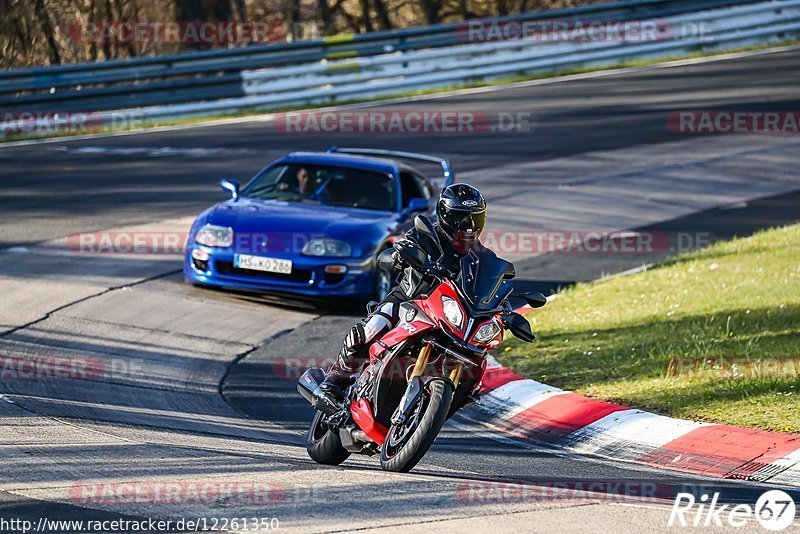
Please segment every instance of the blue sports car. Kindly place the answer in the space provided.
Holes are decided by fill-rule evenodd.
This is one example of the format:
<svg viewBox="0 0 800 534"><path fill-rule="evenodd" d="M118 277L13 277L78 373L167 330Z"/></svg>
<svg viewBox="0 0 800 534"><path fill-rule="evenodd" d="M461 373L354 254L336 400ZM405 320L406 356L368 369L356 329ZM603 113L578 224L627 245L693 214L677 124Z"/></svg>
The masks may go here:
<svg viewBox="0 0 800 534"><path fill-rule="evenodd" d="M231 199L216 204L199 215L190 230L184 264L184 274L187 281L196 285L318 298L343 297L358 299L382 299L390 290L392 281L387 273L376 268L376 256L413 225L414 216L419 213L433 214L440 189L453 182L449 162L445 159L413 153L367 149L332 148L326 153L299 152L290 154L265 167L241 189L235 181L223 180L220 185L231 194ZM423 162L441 169L441 178L433 179L403 161Z"/></svg>

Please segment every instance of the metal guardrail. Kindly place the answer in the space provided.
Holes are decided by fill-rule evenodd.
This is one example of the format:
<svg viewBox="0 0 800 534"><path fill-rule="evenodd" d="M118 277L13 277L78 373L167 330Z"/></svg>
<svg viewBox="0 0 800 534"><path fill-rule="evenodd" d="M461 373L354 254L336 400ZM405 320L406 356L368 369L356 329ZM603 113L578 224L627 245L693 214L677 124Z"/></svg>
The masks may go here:
<svg viewBox="0 0 800 534"><path fill-rule="evenodd" d="M362 58L396 52L401 53L463 44L463 23L449 23L413 28L290 43L246 46L238 48L155 57L15 70L0 72L0 109L97 110L170 104L242 97L241 73L249 69L286 66L347 58ZM499 23L557 20L628 20L662 18L715 7L752 3L759 0L623 0L570 8L529 13L493 19Z"/></svg>
<svg viewBox="0 0 800 534"><path fill-rule="evenodd" d="M248 95L271 94L277 97L265 103L286 104L301 102L306 96L303 91L311 91L308 96L317 96L315 90L329 87L328 92L340 95L348 94L347 84L355 84L352 94L372 97L394 92L434 87L437 82L452 84L566 68L594 66L606 61L638 59L652 55L690 52L703 46L772 34L776 31L790 31L800 27L800 0L788 0L777 10L771 2L768 8L761 4L659 20L658 24L671 35L665 40L638 44L623 42L569 43L549 44L526 40L517 40L459 46L402 54L387 55L342 62L243 72L244 93ZM711 33L693 39L690 32L703 22L711 22ZM287 92L288 97L276 96Z"/></svg>
<svg viewBox="0 0 800 534"><path fill-rule="evenodd" d="M411 90L455 85L520 75L586 67L606 66L632 60L660 58L696 52L781 41L800 34L800 0L773 0L725 8L685 14L665 18L655 14L653 20L658 27L670 29L669 38L636 43L624 41L576 42L551 43L524 39L461 44L446 47L391 53L333 61L328 60L276 68L241 71L238 75L238 85L237 97L207 100L140 108L137 112L141 120L154 121L170 118L217 115L251 109L273 109L280 107L340 102L350 99L380 96ZM167 82L158 90L169 91L185 86L191 95L201 95L207 86L193 87L190 81ZM706 22L708 33L698 36L689 32ZM93 117L102 121L103 112Z"/></svg>
<svg viewBox="0 0 800 534"><path fill-rule="evenodd" d="M752 45L785 38L790 35L800 35L800 0L783 0L660 20L674 28L683 28L685 23L712 22L713 32L700 38L686 38L677 34L674 39L636 44L621 42L599 42L548 44L526 40L483 43L400 54L392 54L356 60L264 70L243 73L243 87L248 96L236 99L188 104L142 110L143 120L156 119L168 116L189 116L232 112L247 108L260 109L335 102L349 99L382 96L410 90L453 85L533 73L609 65L625 61L682 55L693 52Z"/></svg>

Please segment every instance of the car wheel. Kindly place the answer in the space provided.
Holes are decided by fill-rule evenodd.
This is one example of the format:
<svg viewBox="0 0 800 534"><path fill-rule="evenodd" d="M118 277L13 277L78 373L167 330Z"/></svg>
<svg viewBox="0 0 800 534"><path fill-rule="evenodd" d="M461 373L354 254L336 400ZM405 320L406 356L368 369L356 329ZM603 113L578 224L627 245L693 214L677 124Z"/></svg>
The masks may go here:
<svg viewBox="0 0 800 534"><path fill-rule="evenodd" d="M393 286L394 282L393 276L388 272L380 268L376 268L373 297L373 300L381 302L387 297Z"/></svg>

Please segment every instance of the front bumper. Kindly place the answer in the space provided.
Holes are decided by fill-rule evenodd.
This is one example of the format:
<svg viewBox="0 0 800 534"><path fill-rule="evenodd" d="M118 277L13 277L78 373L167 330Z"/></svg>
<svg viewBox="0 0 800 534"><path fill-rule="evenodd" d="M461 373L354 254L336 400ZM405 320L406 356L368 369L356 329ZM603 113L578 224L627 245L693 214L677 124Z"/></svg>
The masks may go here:
<svg viewBox="0 0 800 534"><path fill-rule="evenodd" d="M305 256L284 257L292 261L292 274L272 273L235 268L234 264L234 253L229 250L214 249L200 245L192 245L187 249L184 261L184 276L187 282L248 291L270 292L320 298L321 297L367 299L374 295L374 259L332 258L325 258ZM334 274L325 272L325 267L334 265L347 267L345 274ZM191 255L195 249L208 253L209 259L205 261L195 260Z"/></svg>

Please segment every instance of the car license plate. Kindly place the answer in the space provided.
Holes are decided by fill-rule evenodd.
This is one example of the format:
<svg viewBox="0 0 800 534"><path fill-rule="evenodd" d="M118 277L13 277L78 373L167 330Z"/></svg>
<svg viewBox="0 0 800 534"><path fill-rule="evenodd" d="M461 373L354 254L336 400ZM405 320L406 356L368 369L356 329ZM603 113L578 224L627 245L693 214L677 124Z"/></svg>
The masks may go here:
<svg viewBox="0 0 800 534"><path fill-rule="evenodd" d="M291 274L292 268L292 262L288 260L267 257L255 256L243 254L236 254L234 257L234 264L236 268L284 274Z"/></svg>

